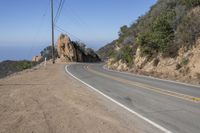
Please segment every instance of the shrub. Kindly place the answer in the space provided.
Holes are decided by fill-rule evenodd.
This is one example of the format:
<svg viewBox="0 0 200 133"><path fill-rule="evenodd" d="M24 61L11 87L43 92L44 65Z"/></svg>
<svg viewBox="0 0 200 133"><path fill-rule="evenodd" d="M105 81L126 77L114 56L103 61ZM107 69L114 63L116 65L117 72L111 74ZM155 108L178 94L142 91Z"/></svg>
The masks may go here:
<svg viewBox="0 0 200 133"><path fill-rule="evenodd" d="M141 51L142 55L151 55L149 56L153 55L154 52L158 50L158 46L155 42L154 44L153 34L151 32L147 32L145 33L139 34L137 38L136 39L137 44L139 44L141 48Z"/></svg>
<svg viewBox="0 0 200 133"><path fill-rule="evenodd" d="M181 65L187 65L189 63L189 59L187 58L183 58L181 62Z"/></svg>
<svg viewBox="0 0 200 133"><path fill-rule="evenodd" d="M199 29L200 21L200 9L198 8L196 8L196 9L187 14L182 20L182 21L178 27L177 29L176 38L176 42L178 42L178 43L183 45L188 48L192 46L196 40L200 35L200 27Z"/></svg>
<svg viewBox="0 0 200 133"><path fill-rule="evenodd" d="M182 0L183 4L184 4L189 7L192 7L200 5L200 0Z"/></svg>
<svg viewBox="0 0 200 133"><path fill-rule="evenodd" d="M26 60L18 61L11 61L7 60L7 61L0 62L0 78L1 78L14 73L17 72L27 69L32 68L30 67L34 66L38 64L35 62L31 62Z"/></svg>
<svg viewBox="0 0 200 133"><path fill-rule="evenodd" d="M43 58L44 59L40 61L42 61L46 58L48 60L52 59L52 46L47 46L47 47L43 49L40 53ZM54 48L54 54L56 58L58 56L56 48ZM61 37L62 37L62 36L61 35Z"/></svg>
<svg viewBox="0 0 200 133"><path fill-rule="evenodd" d="M166 12L159 15L153 24L152 28L153 34L153 38L155 42L158 46L159 47L159 51L163 53L168 52L168 48L169 42L173 39L174 35L174 32L172 27L170 23L175 15L174 11L168 11L170 12Z"/></svg>
<svg viewBox="0 0 200 133"><path fill-rule="evenodd" d="M29 61L20 61L16 63L16 66L17 70L22 71L20 70L28 69L32 67L32 63Z"/></svg>
<svg viewBox="0 0 200 133"><path fill-rule="evenodd" d="M121 36L127 33L128 32L128 28L127 25L125 25L121 27L119 32L119 36Z"/></svg>
<svg viewBox="0 0 200 133"><path fill-rule="evenodd" d="M141 16L130 26L122 26L119 32L119 37L115 42L118 46L123 48L126 45L130 45L140 47L142 56L156 57L157 53L161 53L164 57L168 56L173 57L177 56L178 52L177 51L182 47L186 47L190 48L195 42L198 37L200 37L200 27L199 29L200 21L200 8L196 6L200 5L200 0L158 0L156 4L151 7L150 11L145 14ZM112 55L118 59L123 58L128 63L129 57L121 50L117 52L112 52ZM183 64L178 64L176 68L182 67ZM112 50L114 49L109 49Z"/></svg>
<svg viewBox="0 0 200 133"><path fill-rule="evenodd" d="M170 41L173 40L174 36L174 32L172 27L170 23L175 14L172 10L171 12L168 12L162 13L156 18L151 27L149 31L142 33L139 34L136 40L139 45L142 46L142 52L146 55L151 55L156 52L159 52L164 53L168 52L169 46Z"/></svg>
<svg viewBox="0 0 200 133"><path fill-rule="evenodd" d="M176 66L176 70L179 70L182 66L178 63Z"/></svg>
<svg viewBox="0 0 200 133"><path fill-rule="evenodd" d="M128 66L132 66L133 64L133 51L131 47L129 46L124 46L121 51L122 53L121 52L121 57L122 61L126 62L128 65Z"/></svg>

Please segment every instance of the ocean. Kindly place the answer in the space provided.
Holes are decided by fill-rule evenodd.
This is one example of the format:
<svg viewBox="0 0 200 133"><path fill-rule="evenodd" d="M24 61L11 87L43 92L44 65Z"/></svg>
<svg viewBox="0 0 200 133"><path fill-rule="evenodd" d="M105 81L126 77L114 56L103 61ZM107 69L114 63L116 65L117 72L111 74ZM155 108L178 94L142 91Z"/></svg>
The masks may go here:
<svg viewBox="0 0 200 133"><path fill-rule="evenodd" d="M36 47L36 44L34 47L34 45L32 46L0 46L0 61L9 60L31 60L33 56L40 54L40 50L41 51L47 46L45 45L41 45Z"/></svg>

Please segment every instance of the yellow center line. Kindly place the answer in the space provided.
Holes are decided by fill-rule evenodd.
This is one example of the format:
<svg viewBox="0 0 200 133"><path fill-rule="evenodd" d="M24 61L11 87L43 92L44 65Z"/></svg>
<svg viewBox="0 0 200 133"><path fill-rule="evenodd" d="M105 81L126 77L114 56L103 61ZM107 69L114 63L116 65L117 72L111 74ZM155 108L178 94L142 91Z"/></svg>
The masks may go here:
<svg viewBox="0 0 200 133"><path fill-rule="evenodd" d="M98 72L92 69L87 65L88 66L84 66L84 68L93 73L101 76L115 80L119 82L127 84L148 90L149 90L162 94L178 98L188 101L198 103L200 102L200 98L198 97L196 97L180 93L174 92L175 91L171 91L164 89L163 89L156 87L146 84L145 84L138 82L128 80L112 76Z"/></svg>

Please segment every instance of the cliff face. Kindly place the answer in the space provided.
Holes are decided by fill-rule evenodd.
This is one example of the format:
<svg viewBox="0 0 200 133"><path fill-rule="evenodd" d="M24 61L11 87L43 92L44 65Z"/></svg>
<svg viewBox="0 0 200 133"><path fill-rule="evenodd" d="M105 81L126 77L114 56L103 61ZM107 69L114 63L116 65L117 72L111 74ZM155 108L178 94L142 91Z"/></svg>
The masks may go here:
<svg viewBox="0 0 200 133"><path fill-rule="evenodd" d="M120 71L128 71L141 74L150 75L162 78L165 78L198 84L200 83L200 63L198 58L200 58L200 0L158 0L156 4L152 6L149 12L139 18L136 22L129 26L122 26L119 33L119 38L107 45L102 48L98 51L99 55L104 58L109 59L107 63L108 67L112 69L116 69Z"/></svg>
<svg viewBox="0 0 200 133"><path fill-rule="evenodd" d="M57 41L56 46L58 54L59 58L60 56L61 61L70 62L78 61L77 58L76 50L69 37L63 34L61 34Z"/></svg>
<svg viewBox="0 0 200 133"><path fill-rule="evenodd" d="M74 42L70 40L70 39L67 35L61 34L57 41L56 46L57 51L58 55L58 59L59 57L62 62L96 62L100 61L100 58L98 56L92 49L87 48L86 49L84 44L79 44L78 42Z"/></svg>

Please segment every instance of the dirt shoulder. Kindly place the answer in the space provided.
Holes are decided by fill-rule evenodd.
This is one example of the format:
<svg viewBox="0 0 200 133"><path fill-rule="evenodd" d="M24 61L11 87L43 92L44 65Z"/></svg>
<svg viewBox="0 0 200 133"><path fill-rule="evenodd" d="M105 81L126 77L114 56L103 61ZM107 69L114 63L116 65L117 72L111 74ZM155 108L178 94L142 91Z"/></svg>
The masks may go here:
<svg viewBox="0 0 200 133"><path fill-rule="evenodd" d="M83 133L94 133L98 132L109 133L115 133L119 132L123 133L144 132L150 132L154 129L146 123L134 116L133 116L104 98L83 85L65 73L63 64L57 64L53 65L49 65L45 68L43 67L36 69L27 70L11 76L1 79L0 80L0 133L6 133L12 132L19 133Z"/></svg>

